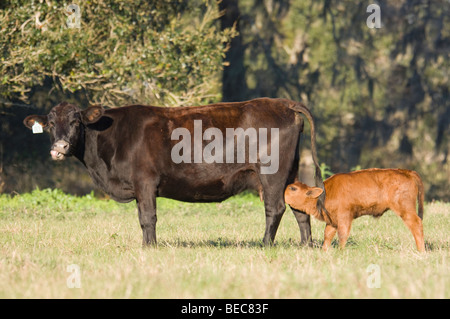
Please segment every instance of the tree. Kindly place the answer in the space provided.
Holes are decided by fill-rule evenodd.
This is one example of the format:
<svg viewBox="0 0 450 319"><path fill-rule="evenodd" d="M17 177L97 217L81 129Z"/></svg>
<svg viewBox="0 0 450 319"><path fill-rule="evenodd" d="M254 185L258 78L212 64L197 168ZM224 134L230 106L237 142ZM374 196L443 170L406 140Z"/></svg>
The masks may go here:
<svg viewBox="0 0 450 319"><path fill-rule="evenodd" d="M9 0L3 3L0 13L0 50L3 56L0 71L1 86L0 93L4 99L10 98L16 93L20 93L22 99L26 99L31 87L44 82L46 76L53 79L54 89L74 91L81 90L89 101L108 104L113 106L128 103L141 103L165 105L196 104L220 100L220 78L226 45L236 33L232 27L219 29L215 20L220 16L217 2L196 0L157 1L137 0L128 1L96 0L81 2L78 8L80 28L69 26L67 12L75 9L59 2L50 0L30 1Z"/></svg>
<svg viewBox="0 0 450 319"><path fill-rule="evenodd" d="M363 1L343 0L304 1L241 0L233 2L233 6L239 5L240 17L237 21L242 43L237 46L242 52L244 74L239 78L245 78L244 99L262 96L281 97L301 100L310 107L318 123L319 158L329 166L333 172L348 171L353 167L401 167L415 169L421 173L427 187L428 198L450 198L447 191L450 187L450 162L448 156L450 148L450 103L448 86L450 63L450 7L446 1L410 1L380 2L381 28L370 28L367 24L369 3ZM239 59L229 61L231 67L242 64Z"/></svg>
<svg viewBox="0 0 450 319"><path fill-rule="evenodd" d="M243 101L246 97L247 86L245 79L244 54L244 48L242 44L242 38L240 33L231 40L229 49L224 57L225 65L222 76L222 101ZM224 14L220 18L222 31L233 28L238 32L240 32L239 25L240 13L238 5L238 0L222 0L219 5Z"/></svg>

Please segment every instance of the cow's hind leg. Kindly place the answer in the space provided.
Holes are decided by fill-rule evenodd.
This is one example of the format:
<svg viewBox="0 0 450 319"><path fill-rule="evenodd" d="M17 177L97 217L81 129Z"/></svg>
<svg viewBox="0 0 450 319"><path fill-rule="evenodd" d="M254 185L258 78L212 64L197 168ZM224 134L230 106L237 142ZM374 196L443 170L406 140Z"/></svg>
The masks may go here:
<svg viewBox="0 0 450 319"><path fill-rule="evenodd" d="M312 237L311 233L310 216L305 213L295 209L292 206L291 209L297 221L300 230L301 240L301 244L304 245L309 244L307 245L312 246Z"/></svg>
<svg viewBox="0 0 450 319"><path fill-rule="evenodd" d="M284 200L282 194L277 194L277 196L267 196L267 192L265 195L264 199L265 203L266 228L263 240L264 246L271 246L274 242L275 236L285 209L285 205Z"/></svg>

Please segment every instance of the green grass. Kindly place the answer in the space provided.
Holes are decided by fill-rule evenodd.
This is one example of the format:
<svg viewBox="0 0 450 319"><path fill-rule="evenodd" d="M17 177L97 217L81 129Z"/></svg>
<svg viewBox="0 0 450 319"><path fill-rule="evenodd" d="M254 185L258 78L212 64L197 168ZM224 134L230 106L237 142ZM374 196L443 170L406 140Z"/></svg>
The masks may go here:
<svg viewBox="0 0 450 319"><path fill-rule="evenodd" d="M32 193L14 196L0 195L0 298L450 298L449 254L450 204L436 202L425 205L424 229L427 252L422 254L416 252L413 237L397 216L389 212L379 219L363 217L354 221L349 241L345 250L338 249L336 238L333 247L327 253L320 250L325 223L313 220L312 226L315 248L300 247L298 226L290 209L286 211L277 234L275 247L264 249L261 245L265 222L263 205L256 196L246 194L232 198L222 203L202 204L185 203L159 198L157 231L158 247L143 249L141 245L142 235L134 203L120 204L106 200L97 200L94 196L76 197L64 194L57 190L37 190ZM66 270L73 264L79 266L81 288L69 288L67 284L74 274ZM379 288L369 288L371 263L380 268Z"/></svg>

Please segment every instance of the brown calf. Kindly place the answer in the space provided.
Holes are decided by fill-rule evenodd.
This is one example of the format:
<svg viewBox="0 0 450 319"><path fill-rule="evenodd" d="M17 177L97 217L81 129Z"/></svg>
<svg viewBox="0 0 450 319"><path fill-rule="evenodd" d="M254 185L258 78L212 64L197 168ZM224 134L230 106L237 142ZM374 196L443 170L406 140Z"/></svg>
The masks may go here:
<svg viewBox="0 0 450 319"><path fill-rule="evenodd" d="M307 213L327 223L325 230L323 248L327 250L336 232L338 233L340 247L344 248L350 231L352 220L363 215L372 215L377 218L390 209L400 216L413 235L419 251L425 251L422 221L423 215L424 188L421 178L415 171L400 169L378 169L374 168L346 173L337 174L324 181L326 194L325 211L319 211L317 204L317 198L324 191L320 188L310 187L299 182L288 185L285 191L285 201L293 208ZM416 199L418 203L418 216L416 212Z"/></svg>

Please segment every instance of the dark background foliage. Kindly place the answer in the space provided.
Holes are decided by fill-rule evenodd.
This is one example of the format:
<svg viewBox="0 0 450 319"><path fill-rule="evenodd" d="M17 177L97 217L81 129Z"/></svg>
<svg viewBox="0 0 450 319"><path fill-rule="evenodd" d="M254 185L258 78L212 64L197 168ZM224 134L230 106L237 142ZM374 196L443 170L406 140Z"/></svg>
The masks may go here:
<svg viewBox="0 0 450 319"><path fill-rule="evenodd" d="M1 191L6 192L23 192L39 187L57 187L69 192L80 194L88 192L93 188L79 163L72 159L61 163L53 163L48 155L49 141L46 135L33 135L23 127L22 120L27 114L47 112L52 106L65 99L85 106L91 103L101 103L113 107L137 102L163 106L197 105L220 101L240 101L263 96L288 98L305 102L313 113L317 122L319 158L325 171L334 173L369 167L400 167L418 170L424 180L428 199L450 200L450 167L448 155L450 147L450 101L449 97L450 43L450 3L444 0L354 1L224 0L218 3L211 1L125 1L100 0L84 1L81 5L81 28L76 30L65 27L66 16L62 12L69 3L54 1L20 1L8 0L0 3L0 47L2 63L0 69L0 160ZM368 28L366 21L370 14L366 9L373 2L381 8L381 28ZM302 158L304 171L309 169L309 137L305 135Z"/></svg>

